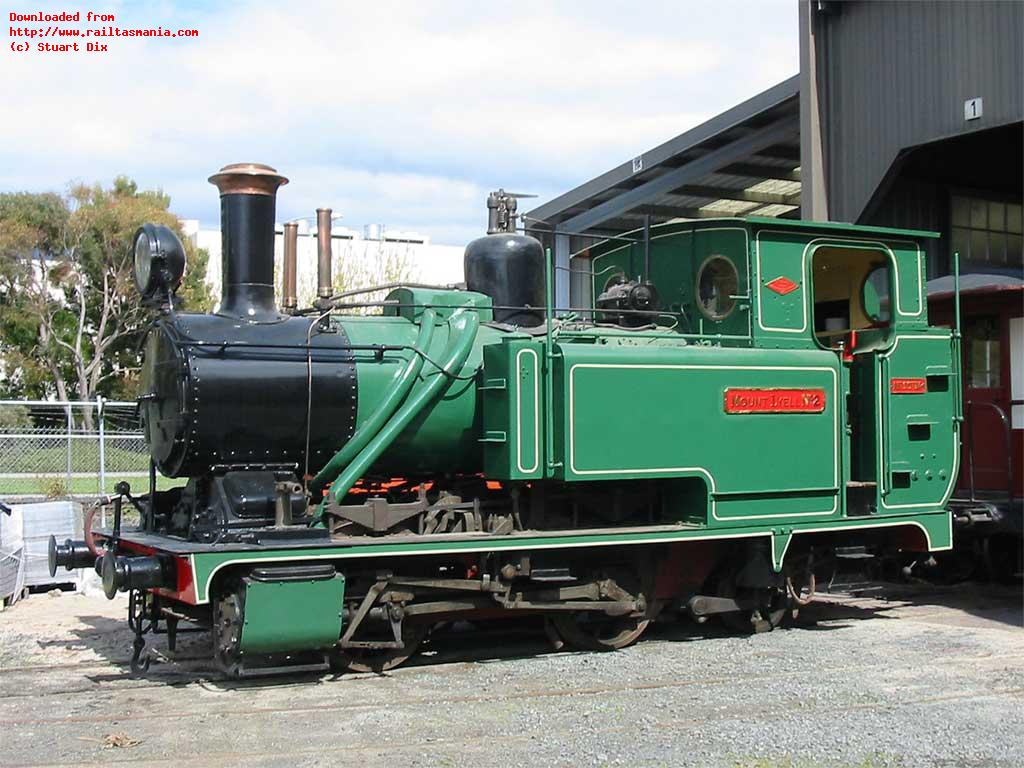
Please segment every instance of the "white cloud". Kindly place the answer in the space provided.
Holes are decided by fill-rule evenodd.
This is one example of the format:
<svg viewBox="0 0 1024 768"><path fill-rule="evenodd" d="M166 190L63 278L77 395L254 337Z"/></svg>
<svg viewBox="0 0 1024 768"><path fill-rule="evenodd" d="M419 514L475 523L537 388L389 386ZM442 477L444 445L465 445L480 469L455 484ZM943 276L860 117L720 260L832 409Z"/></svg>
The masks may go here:
<svg viewBox="0 0 1024 768"><path fill-rule="evenodd" d="M0 150L0 188L62 188L69 179L108 179L120 172L170 192L175 210L210 222L216 218L216 197L204 178L223 163L250 160L270 162L293 180L280 202L288 216L325 202L341 208L350 226L377 221L420 229L438 240L479 231L486 191L498 185L553 196L796 72L796 3L524 3L492 7L470 2L318 2L282 4L265 0L228 4L203 10L191 4L115 5L122 26L198 27L198 40L110 40L110 54L13 54L6 50L0 100L15 107L17 119L4 121Z"/></svg>

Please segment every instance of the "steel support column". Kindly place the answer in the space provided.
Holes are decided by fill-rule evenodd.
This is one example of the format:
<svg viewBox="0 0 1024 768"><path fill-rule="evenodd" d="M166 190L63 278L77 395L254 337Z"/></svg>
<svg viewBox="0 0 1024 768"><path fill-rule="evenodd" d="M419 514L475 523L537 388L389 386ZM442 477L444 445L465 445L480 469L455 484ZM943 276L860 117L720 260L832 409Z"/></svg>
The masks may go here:
<svg viewBox="0 0 1024 768"><path fill-rule="evenodd" d="M555 307L570 307L570 237L566 234L561 234L556 228L554 240Z"/></svg>
<svg viewBox="0 0 1024 768"><path fill-rule="evenodd" d="M800 55L800 92L801 162L802 185L801 192L801 217L807 220L829 221L828 198L825 174L820 102L823 95L823 85L818 76L818 50L819 38L816 32L815 11L810 0L802 0L799 5Z"/></svg>

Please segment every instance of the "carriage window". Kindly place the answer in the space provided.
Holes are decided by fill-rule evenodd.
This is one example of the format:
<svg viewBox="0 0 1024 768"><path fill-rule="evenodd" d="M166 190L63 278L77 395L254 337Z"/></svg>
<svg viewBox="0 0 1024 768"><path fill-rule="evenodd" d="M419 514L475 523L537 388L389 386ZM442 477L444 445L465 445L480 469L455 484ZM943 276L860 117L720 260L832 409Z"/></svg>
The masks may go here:
<svg viewBox="0 0 1024 768"><path fill-rule="evenodd" d="M736 304L735 297L738 291L739 281L737 270L732 262L724 256L712 255L705 260L698 271L696 279L697 305L701 313L710 320L721 321L728 317L734 309Z"/></svg>
<svg viewBox="0 0 1024 768"><path fill-rule="evenodd" d="M985 388L999 387L1001 382L1000 328L998 318L993 316L983 316L968 319L964 322L963 333L965 352L967 386Z"/></svg>
<svg viewBox="0 0 1024 768"><path fill-rule="evenodd" d="M823 346L837 347L852 330L883 329L889 326L891 320L890 299L892 278L889 260L877 250L862 250L854 248L824 246L815 251L813 258L814 327L816 337Z"/></svg>

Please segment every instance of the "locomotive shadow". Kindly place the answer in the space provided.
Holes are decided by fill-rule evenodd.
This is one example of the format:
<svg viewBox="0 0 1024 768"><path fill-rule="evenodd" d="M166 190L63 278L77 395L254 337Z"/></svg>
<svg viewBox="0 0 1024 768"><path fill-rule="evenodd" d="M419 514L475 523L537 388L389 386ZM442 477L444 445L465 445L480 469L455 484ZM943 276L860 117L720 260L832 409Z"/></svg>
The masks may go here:
<svg viewBox="0 0 1024 768"><path fill-rule="evenodd" d="M1024 593L1019 585L1010 586L976 583L952 585L880 583L856 594L838 593L824 595L777 631L837 631L867 620L911 618L905 612L923 608L925 618L929 605L954 610L950 617L944 612L942 621L990 621L1018 627L1024 625ZM420 668L427 669L456 664L495 664L556 654L585 654L589 652L553 648L538 618L512 626L511 622L486 621L448 625L433 632L419 652L396 672ZM373 674L341 674L325 672L282 673L274 676L233 679L224 678L211 662L212 648L208 630L195 633L179 632L176 652L168 651L166 634L145 636L153 662L144 679L169 685L198 683L225 690L306 683L317 684L364 678ZM94 682L111 682L132 678L130 663L133 635L125 620L102 615L83 615L61 640L37 640L41 649L61 647L92 654L107 671L83 675ZM664 613L639 642L640 647L649 642L705 642L738 636L714 619L701 625L683 616Z"/></svg>
<svg viewBox="0 0 1024 768"><path fill-rule="evenodd" d="M539 618L513 626L507 621L494 620L448 625L433 632L419 652L397 671L459 664L496 664L557 654L584 655L592 652L569 648L553 649ZM213 688L229 690L356 679L374 675L370 673L297 672L238 679L225 678L212 663L212 644L208 631L193 633L179 631L176 651L168 651L166 634L146 635L147 647L152 663L144 678L151 682L162 682L171 685L201 682ZM125 620L98 615L78 616L78 625L60 640L37 641L40 648L63 647L92 654L107 667L107 671L83 675L94 683L115 682L133 677L130 665L134 635ZM737 635L714 620L699 624L684 617L668 616L651 626L641 642L690 642L732 637ZM813 618L797 620L797 628L825 630L840 629L846 624L818 625L818 621L875 619L895 606L867 609L835 603L812 606ZM391 676L390 671L379 676Z"/></svg>
<svg viewBox="0 0 1024 768"><path fill-rule="evenodd" d="M1018 627L1024 627L1024 584L1019 582L1011 584L995 582L967 581L950 584L940 584L922 581L906 583L882 583L880 595L882 599L894 601L901 605L925 608L931 606L948 609L953 611L945 620L956 623L970 623L970 618Z"/></svg>
<svg viewBox="0 0 1024 768"><path fill-rule="evenodd" d="M82 615L77 617L78 626L71 628L62 639L36 641L40 648L60 647L93 654L97 660L112 671L82 675L95 683L110 682L133 677L131 669L132 645L134 636L125 619L99 615ZM145 678L153 680L165 680L169 683L193 681L218 674L211 662L212 646L208 630L190 632L178 630L176 652L169 651L166 634L146 634L147 648L153 661Z"/></svg>

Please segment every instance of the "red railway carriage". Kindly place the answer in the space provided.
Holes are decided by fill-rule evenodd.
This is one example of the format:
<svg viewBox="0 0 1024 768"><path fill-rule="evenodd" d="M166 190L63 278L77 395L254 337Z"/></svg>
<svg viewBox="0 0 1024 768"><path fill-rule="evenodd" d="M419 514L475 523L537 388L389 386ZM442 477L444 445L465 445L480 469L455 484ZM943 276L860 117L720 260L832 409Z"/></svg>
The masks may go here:
<svg viewBox="0 0 1024 768"><path fill-rule="evenodd" d="M951 504L958 526L958 538L964 547L977 549L986 577L1004 579L1021 575L1022 501L1024 490L1024 279L1000 274L969 274L961 277L961 311L965 422L962 434L960 474ZM954 308L953 278L948 276L928 282L929 314L935 324L953 326Z"/></svg>

